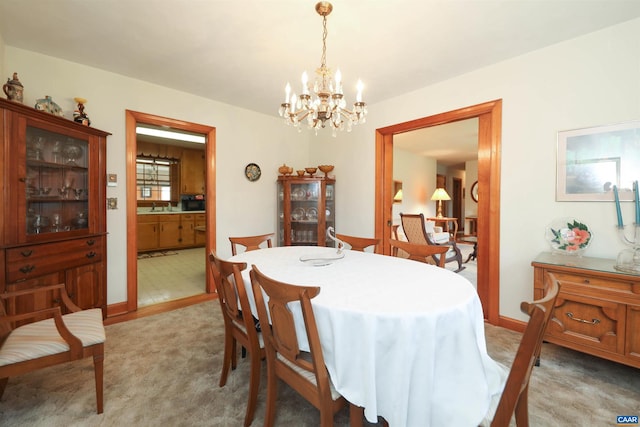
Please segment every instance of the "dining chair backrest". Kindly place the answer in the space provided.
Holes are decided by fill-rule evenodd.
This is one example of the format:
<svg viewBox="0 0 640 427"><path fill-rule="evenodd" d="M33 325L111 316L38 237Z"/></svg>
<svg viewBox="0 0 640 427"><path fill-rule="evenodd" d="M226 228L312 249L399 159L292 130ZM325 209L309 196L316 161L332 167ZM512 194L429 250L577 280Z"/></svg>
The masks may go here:
<svg viewBox="0 0 640 427"><path fill-rule="evenodd" d="M516 425L520 427L529 425L528 420L528 391L530 376L534 366L540 355L541 347L545 332L553 313L560 286L554 275L548 273L545 279L546 292L543 298L532 302L521 302L521 311L530 317L523 335L495 413L491 420L491 427L508 427L515 412Z"/></svg>
<svg viewBox="0 0 640 427"><path fill-rule="evenodd" d="M219 386L223 387L226 383L230 368L235 369L237 363L236 342L248 350L251 361L251 366L249 390L249 394L244 426L250 425L253 419L256 407L260 378L260 364L265 355L261 334L255 327L248 295L245 288L241 272L247 269L247 263L225 261L218 257L215 252L211 252L209 256L210 268L217 291L225 328L225 346L222 371Z"/></svg>
<svg viewBox="0 0 640 427"><path fill-rule="evenodd" d="M350 245L352 250L364 252L366 248L374 246L373 250L376 252L378 251L378 246L380 242L380 239L374 238L368 238L339 234L336 233L336 238Z"/></svg>
<svg viewBox="0 0 640 427"><path fill-rule="evenodd" d="M266 276L254 265L250 272L253 292L260 322L263 326L271 323L271 328L263 327L268 369L267 404L265 419L265 426L272 426L275 419L275 407L277 391L277 379L282 380L294 389L313 405L320 410L320 425L324 426L333 425L333 417L338 410L346 404L346 400L337 392L331 383L325 364L316 322L310 300L319 294L321 288L310 286L298 286L277 281ZM310 351L304 353L299 347L294 318L290 306L294 304L300 306L303 315L305 329ZM263 293L269 298L266 302Z"/></svg>
<svg viewBox="0 0 640 427"><path fill-rule="evenodd" d="M248 251L260 249L262 244L266 243L267 247L271 248L273 244L272 240L275 234L273 233L270 233L261 235L240 237L229 237L231 244L232 251L232 255L237 255L237 250L236 246L240 245L245 247L245 251Z"/></svg>
<svg viewBox="0 0 640 427"><path fill-rule="evenodd" d="M408 259L426 263L430 263L429 260L435 255L444 255L448 250L448 246L437 246L425 244L418 244L401 241L394 239L389 239L390 247L391 245L392 256L398 257L400 250L404 253L408 254ZM444 256L440 256L437 265L444 269L446 260Z"/></svg>

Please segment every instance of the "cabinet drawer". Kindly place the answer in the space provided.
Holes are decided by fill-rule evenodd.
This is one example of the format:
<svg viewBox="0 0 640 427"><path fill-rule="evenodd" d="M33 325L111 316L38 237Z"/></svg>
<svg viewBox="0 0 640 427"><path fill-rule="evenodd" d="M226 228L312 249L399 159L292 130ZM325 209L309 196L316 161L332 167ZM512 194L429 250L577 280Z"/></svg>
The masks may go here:
<svg viewBox="0 0 640 427"><path fill-rule="evenodd" d="M569 289L574 288L577 286L582 287L583 291L588 290L593 293L605 293L609 294L612 292L623 294L632 294L634 289L634 282L631 281L617 280L610 278L603 278L572 273L560 272L552 271L555 277L560 281L562 289Z"/></svg>
<svg viewBox="0 0 640 427"><path fill-rule="evenodd" d="M610 352L623 354L625 341L626 305L614 302L567 293L562 289L558 297L553 317L547 331L547 335L566 341Z"/></svg>
<svg viewBox="0 0 640 427"><path fill-rule="evenodd" d="M142 214L144 215L138 215L137 218L137 222L140 223L157 223L158 221L158 215L146 215Z"/></svg>
<svg viewBox="0 0 640 427"><path fill-rule="evenodd" d="M59 271L72 267L101 261L103 256L102 237L89 238L15 248L7 250L7 265L6 270L7 282L11 283L24 280Z"/></svg>
<svg viewBox="0 0 640 427"><path fill-rule="evenodd" d="M180 219L181 215L179 214L158 214L157 217L158 222L180 222Z"/></svg>

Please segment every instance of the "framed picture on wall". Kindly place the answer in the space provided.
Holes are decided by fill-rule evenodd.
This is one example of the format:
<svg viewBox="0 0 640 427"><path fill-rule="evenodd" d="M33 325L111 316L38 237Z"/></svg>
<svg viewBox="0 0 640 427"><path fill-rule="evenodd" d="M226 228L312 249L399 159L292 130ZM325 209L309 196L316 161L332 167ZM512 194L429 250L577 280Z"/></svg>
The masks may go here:
<svg viewBox="0 0 640 427"><path fill-rule="evenodd" d="M556 201L613 201L613 185L618 187L620 200L633 200L632 183L640 178L640 121L628 122L628 123L571 130L558 132L557 145L557 166Z"/></svg>

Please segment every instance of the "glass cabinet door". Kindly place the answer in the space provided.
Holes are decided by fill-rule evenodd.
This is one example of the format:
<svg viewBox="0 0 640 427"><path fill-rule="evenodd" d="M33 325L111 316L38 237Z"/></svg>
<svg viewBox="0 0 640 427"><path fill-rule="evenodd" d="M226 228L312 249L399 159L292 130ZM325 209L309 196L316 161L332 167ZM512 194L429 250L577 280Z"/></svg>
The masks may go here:
<svg viewBox="0 0 640 427"><path fill-rule="evenodd" d="M335 184L331 183L327 183L325 189L325 234L326 246L335 246L335 242L327 238L326 231L329 227L333 227L335 233L336 228L335 221Z"/></svg>
<svg viewBox="0 0 640 427"><path fill-rule="evenodd" d="M89 141L28 125L26 129L25 178L24 204L19 198L18 205L24 208L24 231L27 237L48 233L59 233L88 228L89 196Z"/></svg>
<svg viewBox="0 0 640 427"><path fill-rule="evenodd" d="M333 181L328 181L322 178L304 178L300 179L282 178L278 180L278 240L279 246L296 245L312 246L319 245L334 246L334 242L326 238L326 229L331 226L335 227L335 203L334 195L335 185Z"/></svg>
<svg viewBox="0 0 640 427"><path fill-rule="evenodd" d="M293 245L317 245L318 235L318 215L320 187L320 183L317 181L306 183L291 183L290 217L291 229L290 240Z"/></svg>

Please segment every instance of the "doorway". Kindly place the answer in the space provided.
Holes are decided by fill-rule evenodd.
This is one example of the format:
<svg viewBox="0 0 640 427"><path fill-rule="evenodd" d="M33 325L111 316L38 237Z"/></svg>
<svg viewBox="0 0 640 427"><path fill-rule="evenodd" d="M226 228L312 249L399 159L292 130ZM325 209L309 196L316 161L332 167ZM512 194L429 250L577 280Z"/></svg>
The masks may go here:
<svg viewBox="0 0 640 427"><path fill-rule="evenodd" d="M201 134L205 135L205 197L206 203L205 212L205 227L206 231L205 252L202 262L206 265L206 254L215 249L216 234L215 211L215 128L209 126L127 110L126 112L127 194L127 302L126 309L128 313L138 310L138 258L137 243L138 239L137 210L137 188L136 171L137 143L136 128L139 123ZM210 294L214 289L213 280L207 268L206 277L205 291Z"/></svg>
<svg viewBox="0 0 640 427"><path fill-rule="evenodd" d="M415 130L472 118L478 118L479 129L478 134L478 241L478 292L483 308L485 318L492 324L499 324L499 306L500 212L500 165L502 100L497 100L381 128L376 130L375 236L382 239L383 253L390 253L389 242L392 228L393 140L394 135Z"/></svg>

